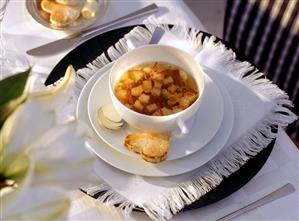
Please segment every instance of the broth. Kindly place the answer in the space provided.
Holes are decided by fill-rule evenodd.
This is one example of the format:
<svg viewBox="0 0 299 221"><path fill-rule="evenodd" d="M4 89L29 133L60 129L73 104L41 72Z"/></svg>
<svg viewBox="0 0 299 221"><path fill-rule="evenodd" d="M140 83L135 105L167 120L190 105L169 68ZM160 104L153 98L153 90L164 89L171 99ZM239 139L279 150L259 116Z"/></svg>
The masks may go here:
<svg viewBox="0 0 299 221"><path fill-rule="evenodd" d="M191 75L187 73L177 66L169 63L159 62L151 62L132 67L122 74L120 81L116 84L115 91L116 97L125 105L129 108L137 112L148 115L157 116L163 116L173 114L181 111L189 107L199 97L199 91L195 82L195 81Z"/></svg>

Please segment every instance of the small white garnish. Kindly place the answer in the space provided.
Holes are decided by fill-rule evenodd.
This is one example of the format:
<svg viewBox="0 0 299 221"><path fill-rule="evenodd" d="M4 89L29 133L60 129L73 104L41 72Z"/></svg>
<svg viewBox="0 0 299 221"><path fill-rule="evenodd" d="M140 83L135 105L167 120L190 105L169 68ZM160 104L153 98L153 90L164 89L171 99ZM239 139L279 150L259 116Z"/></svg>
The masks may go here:
<svg viewBox="0 0 299 221"><path fill-rule="evenodd" d="M97 120L100 126L107 128L107 129L116 130L120 129L124 124L124 122L121 118L117 113L114 108L111 104L109 104L102 106L97 112Z"/></svg>
<svg viewBox="0 0 299 221"><path fill-rule="evenodd" d="M109 103L107 104L102 106L102 108L101 108L103 113L105 117L111 121L118 123L124 122L123 121L123 120L117 112L114 107L111 103Z"/></svg>

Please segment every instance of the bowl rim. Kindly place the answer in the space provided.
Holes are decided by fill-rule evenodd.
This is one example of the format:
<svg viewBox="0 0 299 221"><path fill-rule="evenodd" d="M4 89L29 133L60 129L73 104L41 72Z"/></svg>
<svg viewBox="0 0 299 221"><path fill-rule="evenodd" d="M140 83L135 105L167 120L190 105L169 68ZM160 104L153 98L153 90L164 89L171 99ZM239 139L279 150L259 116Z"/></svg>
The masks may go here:
<svg viewBox="0 0 299 221"><path fill-rule="evenodd" d="M118 61L114 62L114 63L110 70L109 75L109 86L110 96L113 96L112 100L114 100L123 107L123 108L131 113L136 115L136 116L145 118L150 120L157 119L167 120L171 119L176 118L180 115L182 115L191 109L191 107L200 102L201 102L205 87L205 81L204 72L202 67L191 55L184 51L175 47L166 45L143 45L124 54L120 58L136 50L145 48L150 47L155 47L159 48L159 47L163 48L168 48L176 50L184 54L192 59L197 65L201 72L202 82L203 80L203 86L201 90L201 93L193 103L189 106L183 110L173 114L162 116L155 116L143 114L135 111L129 108L120 101L116 96L113 89L111 75L112 71L116 65Z"/></svg>

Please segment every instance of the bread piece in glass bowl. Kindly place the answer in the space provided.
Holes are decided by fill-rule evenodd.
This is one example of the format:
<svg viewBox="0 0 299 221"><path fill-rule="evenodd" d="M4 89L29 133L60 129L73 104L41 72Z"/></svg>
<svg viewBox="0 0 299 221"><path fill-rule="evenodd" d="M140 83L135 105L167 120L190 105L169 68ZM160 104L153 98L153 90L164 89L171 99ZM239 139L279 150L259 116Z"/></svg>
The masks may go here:
<svg viewBox="0 0 299 221"><path fill-rule="evenodd" d="M100 17L104 15L108 5L108 0L26 0L26 7L29 13L35 21L44 26L53 29L57 30L70 31L79 31L85 29L90 26L94 24Z"/></svg>

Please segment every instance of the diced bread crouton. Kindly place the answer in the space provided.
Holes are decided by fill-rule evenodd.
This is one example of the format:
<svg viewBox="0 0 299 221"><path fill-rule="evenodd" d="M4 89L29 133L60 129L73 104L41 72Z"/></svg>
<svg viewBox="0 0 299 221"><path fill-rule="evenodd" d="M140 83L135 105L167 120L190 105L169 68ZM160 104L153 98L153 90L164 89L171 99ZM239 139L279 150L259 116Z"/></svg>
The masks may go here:
<svg viewBox="0 0 299 221"><path fill-rule="evenodd" d="M177 88L178 87L173 84L171 84L167 89L169 92L174 93L176 90Z"/></svg>
<svg viewBox="0 0 299 221"><path fill-rule="evenodd" d="M183 110L184 109L178 106L176 106L172 108L173 113L177 113Z"/></svg>
<svg viewBox="0 0 299 221"><path fill-rule="evenodd" d="M132 88L131 91L132 96L140 96L143 92L143 88L140 84L139 86Z"/></svg>
<svg viewBox="0 0 299 221"><path fill-rule="evenodd" d="M162 81L164 78L164 74L159 72L152 71L151 73L151 77L153 80L157 80Z"/></svg>
<svg viewBox="0 0 299 221"><path fill-rule="evenodd" d="M161 109L157 109L152 115L153 116L162 116L162 114Z"/></svg>
<svg viewBox="0 0 299 221"><path fill-rule="evenodd" d="M143 90L147 93L149 93L151 91L152 87L152 81L150 80L144 80L142 83Z"/></svg>
<svg viewBox="0 0 299 221"><path fill-rule="evenodd" d="M130 78L134 80L134 81L138 81L141 80L144 76L144 72L142 71L133 70L129 72L129 74Z"/></svg>
<svg viewBox="0 0 299 221"><path fill-rule="evenodd" d="M151 67L145 67L144 66L143 71L148 74L149 73L153 71Z"/></svg>
<svg viewBox="0 0 299 221"><path fill-rule="evenodd" d="M135 108L140 111L142 111L144 107L143 107L142 103L138 100L136 100L133 106Z"/></svg>
<svg viewBox="0 0 299 221"><path fill-rule="evenodd" d="M124 81L128 79L129 78L129 74L130 73L126 72L121 76L121 80Z"/></svg>
<svg viewBox="0 0 299 221"><path fill-rule="evenodd" d="M119 100L123 101L127 99L128 94L126 90L121 89L117 89L116 92L116 96Z"/></svg>
<svg viewBox="0 0 299 221"><path fill-rule="evenodd" d="M139 97L139 102L140 100L143 104L147 104L149 101L150 100L150 96L143 93L143 95L142 93Z"/></svg>
<svg viewBox="0 0 299 221"><path fill-rule="evenodd" d="M173 106L174 106L178 103L178 99L172 98L174 99L169 99L167 100L167 104L172 107Z"/></svg>
<svg viewBox="0 0 299 221"><path fill-rule="evenodd" d="M174 82L173 78L170 76L168 77L163 80L163 84L166 85L170 84Z"/></svg>
<svg viewBox="0 0 299 221"><path fill-rule="evenodd" d="M160 96L161 93L161 89L159 88L154 88L151 90L151 94L154 96L158 96L156 97Z"/></svg>
<svg viewBox="0 0 299 221"><path fill-rule="evenodd" d="M181 78L184 82L187 81L188 76L186 72L181 70L179 70L179 73Z"/></svg>
<svg viewBox="0 0 299 221"><path fill-rule="evenodd" d="M162 88L162 82L157 80L154 80L154 87L157 88Z"/></svg>
<svg viewBox="0 0 299 221"><path fill-rule="evenodd" d="M167 104L170 106L175 106L179 102L183 95L182 93L177 93L171 94L169 93Z"/></svg>
<svg viewBox="0 0 299 221"><path fill-rule="evenodd" d="M167 66L165 64L161 63L155 63L154 68L153 69L157 72L162 72L166 70L167 68Z"/></svg>
<svg viewBox="0 0 299 221"><path fill-rule="evenodd" d="M179 98L183 97L183 93L173 93L175 94L170 94L169 97L169 99L176 100L181 99Z"/></svg>
<svg viewBox="0 0 299 221"><path fill-rule="evenodd" d="M130 78L128 78L124 80L124 84L127 85L133 84L134 82L134 80Z"/></svg>
<svg viewBox="0 0 299 221"><path fill-rule="evenodd" d="M147 105L146 108L148 112L154 112L158 107L155 103L153 104Z"/></svg>
<svg viewBox="0 0 299 221"><path fill-rule="evenodd" d="M172 110L165 107L161 108L162 115L165 115L163 116L168 115L172 114Z"/></svg>
<svg viewBox="0 0 299 221"><path fill-rule="evenodd" d="M167 89L162 89L162 94L163 98L168 99L170 95L171 95Z"/></svg>
<svg viewBox="0 0 299 221"><path fill-rule="evenodd" d="M180 107L184 108L184 109L188 107L196 100L197 96L196 94L190 92L186 92L188 93L185 93L183 97L179 100L179 103Z"/></svg>

